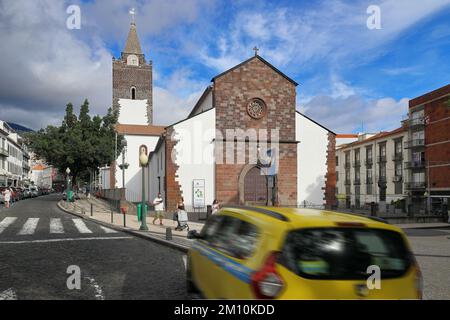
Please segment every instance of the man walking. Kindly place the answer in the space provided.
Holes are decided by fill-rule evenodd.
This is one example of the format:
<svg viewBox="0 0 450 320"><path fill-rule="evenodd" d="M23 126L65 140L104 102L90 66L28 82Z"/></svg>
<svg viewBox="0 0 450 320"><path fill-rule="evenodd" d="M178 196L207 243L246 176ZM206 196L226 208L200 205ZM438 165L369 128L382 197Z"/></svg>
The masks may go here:
<svg viewBox="0 0 450 320"><path fill-rule="evenodd" d="M163 225L163 221L162 223L163 217L164 205L163 200L160 193L158 193L157 197L154 199L153 204L155 207L156 214L154 220L153 219L153 224L155 224L155 222L158 218L160 221L160 225Z"/></svg>

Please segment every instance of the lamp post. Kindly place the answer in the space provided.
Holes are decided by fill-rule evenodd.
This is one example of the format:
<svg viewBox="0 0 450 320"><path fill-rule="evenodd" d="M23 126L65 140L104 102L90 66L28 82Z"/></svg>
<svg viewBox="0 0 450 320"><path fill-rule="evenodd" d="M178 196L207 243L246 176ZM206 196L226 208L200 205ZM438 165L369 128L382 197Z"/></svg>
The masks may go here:
<svg viewBox="0 0 450 320"><path fill-rule="evenodd" d="M70 183L70 172L71 172L70 168L67 168L66 170L67 186L66 191L67 189L66 194L66 202L68 205L69 199Z"/></svg>
<svg viewBox="0 0 450 320"><path fill-rule="evenodd" d="M125 156L127 144L127 142L125 138L123 138L121 142L121 146L123 147L122 154L122 162L120 166L119 167L122 171L122 188L125 189L125 170L128 169L129 165L128 163L125 163Z"/></svg>
<svg viewBox="0 0 450 320"><path fill-rule="evenodd" d="M145 151L141 150L141 153L139 159L142 169L142 189L141 210L141 223L140 230L141 230L145 231L149 229L146 223L146 219L145 200L145 167L147 166L148 162L148 157L145 152Z"/></svg>

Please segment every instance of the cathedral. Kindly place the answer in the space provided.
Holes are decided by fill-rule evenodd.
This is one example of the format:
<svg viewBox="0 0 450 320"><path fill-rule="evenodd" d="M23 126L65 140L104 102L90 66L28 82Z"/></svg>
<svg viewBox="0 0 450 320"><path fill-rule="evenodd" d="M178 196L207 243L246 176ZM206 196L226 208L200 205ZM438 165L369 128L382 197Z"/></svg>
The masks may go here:
<svg viewBox="0 0 450 320"><path fill-rule="evenodd" d="M214 77L186 118L170 125L160 126L153 124L152 61L147 62L140 45L136 25L132 22L124 50L118 59L113 59L113 106L119 113L117 132L125 137L127 144L126 154L118 155L116 162L103 170L102 185L104 189L126 188L122 197L131 202L140 202L142 195L142 169L139 164L139 153L143 148L149 156L149 163L145 169L145 199L152 199L160 192L165 201L167 210L174 210L178 201L182 198L188 210L201 209L212 203L216 198L221 204L291 206L308 205L331 207L335 204L335 133L296 110L297 83L260 56L257 51L248 59ZM119 166L124 158L129 165L124 177Z"/></svg>

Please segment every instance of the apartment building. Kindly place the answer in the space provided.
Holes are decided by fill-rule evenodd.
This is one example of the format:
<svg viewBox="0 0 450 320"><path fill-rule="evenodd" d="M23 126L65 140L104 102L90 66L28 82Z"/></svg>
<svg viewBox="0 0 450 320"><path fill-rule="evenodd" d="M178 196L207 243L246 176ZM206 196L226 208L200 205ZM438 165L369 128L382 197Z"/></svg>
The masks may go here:
<svg viewBox="0 0 450 320"><path fill-rule="evenodd" d="M356 141L338 146L336 152L336 167L338 208L356 208L369 207L372 202L377 203L379 212L386 212L386 204L394 204L398 208L407 209L404 184L405 171L404 162L409 160L408 154L405 150L405 142L408 138L408 130L406 125L389 132L381 132L377 134L360 134Z"/></svg>
<svg viewBox="0 0 450 320"><path fill-rule="evenodd" d="M9 126L7 122L0 120L0 186L22 186L29 178L29 156L21 136Z"/></svg>
<svg viewBox="0 0 450 320"><path fill-rule="evenodd" d="M405 163L407 171L407 178L406 189L411 201L411 205L416 212L444 211L448 208L450 196L450 84L411 100L410 99L408 119L403 122L408 126L408 139L406 146L411 161Z"/></svg>

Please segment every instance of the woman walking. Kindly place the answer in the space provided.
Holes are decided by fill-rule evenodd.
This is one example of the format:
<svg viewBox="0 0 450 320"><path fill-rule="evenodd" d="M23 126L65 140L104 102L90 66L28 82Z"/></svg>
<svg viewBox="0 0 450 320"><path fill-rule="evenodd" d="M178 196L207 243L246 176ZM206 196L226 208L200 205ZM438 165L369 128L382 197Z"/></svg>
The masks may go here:
<svg viewBox="0 0 450 320"><path fill-rule="evenodd" d="M12 196L10 188L6 188L3 193L3 194L5 205L6 208L10 208L10 206L11 196Z"/></svg>

